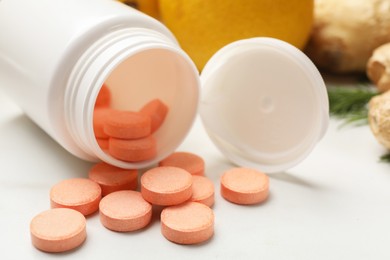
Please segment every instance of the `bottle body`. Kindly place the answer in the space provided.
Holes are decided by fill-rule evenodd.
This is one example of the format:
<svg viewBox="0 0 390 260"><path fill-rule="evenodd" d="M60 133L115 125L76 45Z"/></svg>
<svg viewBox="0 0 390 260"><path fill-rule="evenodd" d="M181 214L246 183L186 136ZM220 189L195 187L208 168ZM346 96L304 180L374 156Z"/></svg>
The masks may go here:
<svg viewBox="0 0 390 260"><path fill-rule="evenodd" d="M180 110L188 111L185 115L178 112L173 112L165 130L161 130L161 145L165 147L160 149L160 157L166 156L179 144L189 129L196 114L199 87L198 74L191 61L180 49L171 33L159 22L141 13L115 1L105 0L90 1L86 0L63 0L59 1L43 0L34 1L18 0L2 0L0 4L0 68L0 87L24 110L27 115L68 151L81 158L89 160L102 159L122 167L135 168L147 166L153 161L138 164L128 164L110 159L97 145L93 135L92 122L94 102L103 83L109 81L114 93L114 107L120 109L138 109L141 103L162 94L167 103L173 106L173 111ZM168 131L169 122L173 124L186 117L175 138ZM181 98L187 103L185 107ZM184 84L181 90L179 84Z"/></svg>

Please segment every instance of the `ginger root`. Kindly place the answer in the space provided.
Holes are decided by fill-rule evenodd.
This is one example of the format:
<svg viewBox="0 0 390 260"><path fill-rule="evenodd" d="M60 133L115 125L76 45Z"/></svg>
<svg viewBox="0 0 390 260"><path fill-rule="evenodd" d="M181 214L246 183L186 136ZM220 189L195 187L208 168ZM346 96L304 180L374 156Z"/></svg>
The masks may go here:
<svg viewBox="0 0 390 260"><path fill-rule="evenodd" d="M390 90L380 95L373 97L369 103L369 110L368 117L371 130L378 141L387 148L390 149Z"/></svg>
<svg viewBox="0 0 390 260"><path fill-rule="evenodd" d="M390 41L390 0L316 0L314 12L314 26L312 35L307 47L306 52L316 65L321 68L329 71L338 73L365 72L367 62L374 49L381 45Z"/></svg>
<svg viewBox="0 0 390 260"><path fill-rule="evenodd" d="M367 75L371 81L375 84L379 91L380 92L384 92L390 89L390 42L375 49L373 54L369 60L367 64Z"/></svg>

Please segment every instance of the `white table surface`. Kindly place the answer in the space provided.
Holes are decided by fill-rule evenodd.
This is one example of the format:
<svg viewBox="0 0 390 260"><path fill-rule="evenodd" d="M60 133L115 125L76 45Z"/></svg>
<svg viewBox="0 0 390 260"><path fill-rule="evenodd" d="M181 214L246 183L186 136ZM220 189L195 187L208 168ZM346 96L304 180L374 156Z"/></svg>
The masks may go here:
<svg viewBox="0 0 390 260"><path fill-rule="evenodd" d="M254 206L240 206L227 202L220 196L219 179L223 171L232 166L211 143L198 120L179 150L191 151L202 156L207 164L207 176L212 179L216 187L215 220L215 235L211 240L201 245L189 246L177 245L166 240L161 234L158 214L154 215L152 223L142 231L130 233L117 233L107 230L100 224L98 213L87 218L87 240L79 249L63 254L49 254L38 251L30 243L29 222L37 214L49 208L49 189L56 183L64 179L76 177L86 177L91 164L76 158L69 154L26 117L19 108L0 92L0 259L46 259L50 258L73 259L276 259L355 259L390 259L390 164L379 163L378 159L385 151L374 139L367 126L338 128L339 122L332 120L328 132L309 157L299 165L285 172L270 175L270 197L265 203Z"/></svg>

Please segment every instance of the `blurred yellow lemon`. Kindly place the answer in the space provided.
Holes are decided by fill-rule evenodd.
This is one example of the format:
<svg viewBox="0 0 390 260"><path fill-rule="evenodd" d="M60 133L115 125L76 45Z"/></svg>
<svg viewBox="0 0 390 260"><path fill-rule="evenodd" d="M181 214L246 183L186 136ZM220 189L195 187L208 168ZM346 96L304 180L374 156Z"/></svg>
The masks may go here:
<svg viewBox="0 0 390 260"><path fill-rule="evenodd" d="M241 39L262 36L274 37L288 42L302 49L307 41L312 27L313 19L313 0L246 0L242 1L232 0L159 0L159 7L162 20L175 35L183 48L193 59L200 70L214 53L228 43Z"/></svg>

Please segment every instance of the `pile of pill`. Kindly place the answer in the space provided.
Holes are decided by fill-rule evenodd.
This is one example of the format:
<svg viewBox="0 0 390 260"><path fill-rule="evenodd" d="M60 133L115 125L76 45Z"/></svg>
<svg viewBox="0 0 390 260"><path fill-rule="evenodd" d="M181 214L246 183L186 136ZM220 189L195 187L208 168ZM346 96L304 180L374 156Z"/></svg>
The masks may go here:
<svg viewBox="0 0 390 260"><path fill-rule="evenodd" d="M152 159L157 153L156 147L157 147L156 141L152 134L157 131L164 121L168 112L168 108L161 100L157 99L152 100L146 104L138 111L129 111L112 109L110 106L111 102L110 97L110 92L107 86L104 84L99 94L95 106L93 118L93 126L96 139L100 147L108 152L112 156L117 159L128 162L137 162Z"/></svg>
<svg viewBox="0 0 390 260"><path fill-rule="evenodd" d="M129 232L142 229L151 222L153 207L163 207L160 217L162 235L168 240L178 244L195 244L205 242L214 235L214 213L211 208L214 204L214 183L205 176L205 164L203 159L197 155L186 152L176 152L159 162L157 167L148 170L140 176L138 170L122 169L102 162L94 165L90 170L87 178L78 178L63 180L52 187L50 191L50 204L52 209L43 212L34 217L30 224L30 229L32 244L37 248L46 252L64 252L80 246L86 239L86 216L99 211L100 221L105 228L118 232ZM168 107L156 98L145 105L139 112L119 111L110 108L110 93L104 85L96 102L94 117L95 135L100 146L115 158L126 161L146 160L154 157L155 145L140 144L139 140L154 139L152 134L161 126L168 111ZM234 168L223 173L220 184L222 197L231 202L238 204L256 204L264 201L268 197L269 185L268 177L263 173L248 168Z"/></svg>

